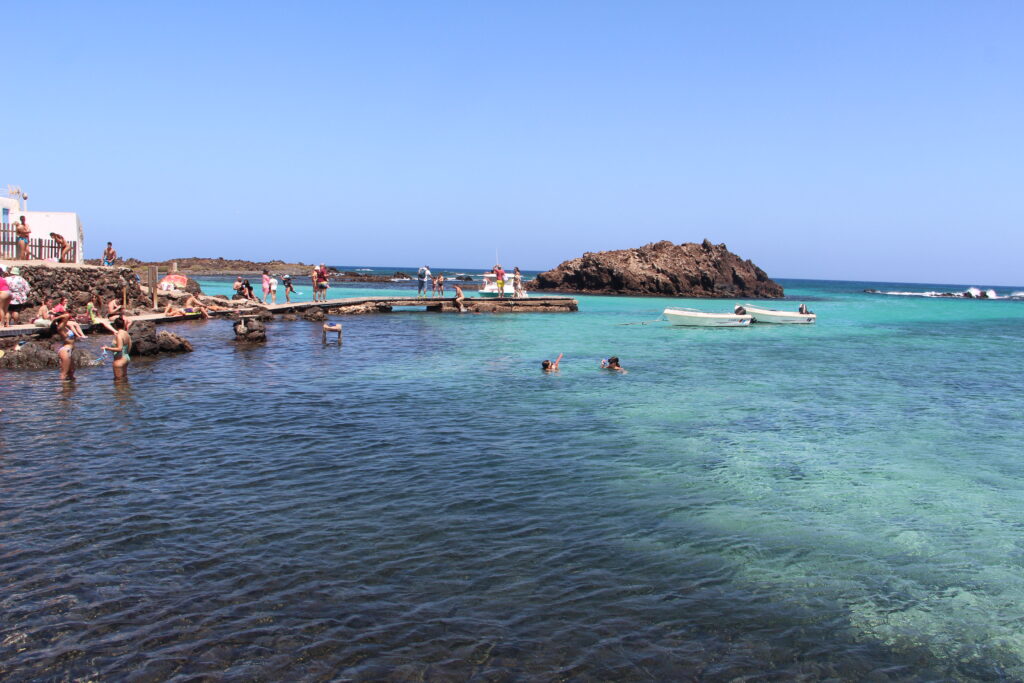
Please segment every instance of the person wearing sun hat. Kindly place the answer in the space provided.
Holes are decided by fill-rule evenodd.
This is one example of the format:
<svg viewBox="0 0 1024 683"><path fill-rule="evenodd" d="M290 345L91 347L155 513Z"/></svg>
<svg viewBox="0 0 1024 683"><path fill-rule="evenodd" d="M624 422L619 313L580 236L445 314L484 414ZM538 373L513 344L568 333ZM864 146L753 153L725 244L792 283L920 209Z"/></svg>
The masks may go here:
<svg viewBox="0 0 1024 683"><path fill-rule="evenodd" d="M21 276L19 267L12 267L7 274L5 278L11 293L11 300L9 306L12 321L15 323L19 322L20 312L26 305L31 288L27 281Z"/></svg>

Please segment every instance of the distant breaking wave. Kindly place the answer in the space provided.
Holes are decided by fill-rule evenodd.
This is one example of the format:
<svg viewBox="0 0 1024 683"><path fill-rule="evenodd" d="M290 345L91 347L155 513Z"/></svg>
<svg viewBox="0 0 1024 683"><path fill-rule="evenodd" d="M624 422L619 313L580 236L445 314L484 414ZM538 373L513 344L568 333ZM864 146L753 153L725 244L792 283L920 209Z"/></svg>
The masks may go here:
<svg viewBox="0 0 1024 683"><path fill-rule="evenodd" d="M959 292L945 292L931 291L921 292L899 291L883 291L872 289L864 289L866 293L894 296L910 296L932 298L956 298L996 300L1003 299L1024 299L1024 291L1018 291L1005 295L1000 295L993 289L982 290L975 287L971 287L966 290Z"/></svg>

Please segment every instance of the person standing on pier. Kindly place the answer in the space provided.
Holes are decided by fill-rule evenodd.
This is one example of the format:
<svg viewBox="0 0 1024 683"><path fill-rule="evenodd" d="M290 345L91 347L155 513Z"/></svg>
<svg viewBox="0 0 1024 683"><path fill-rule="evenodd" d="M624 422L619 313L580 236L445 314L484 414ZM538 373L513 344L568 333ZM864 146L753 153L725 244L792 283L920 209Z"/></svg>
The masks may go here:
<svg viewBox="0 0 1024 683"><path fill-rule="evenodd" d="M27 223L25 216L20 216L20 222L16 223L16 241L18 248L18 258L21 260L30 260L29 245L29 241L31 233L31 229Z"/></svg>
<svg viewBox="0 0 1024 683"><path fill-rule="evenodd" d="M269 272L264 269L262 273L262 285L261 283L262 294L261 303L266 303L268 298L270 294L270 279Z"/></svg>
<svg viewBox="0 0 1024 683"><path fill-rule="evenodd" d="M493 272L496 277L496 284L498 292L498 298L504 298L504 287L506 274L500 264L494 265Z"/></svg>
<svg viewBox="0 0 1024 683"><path fill-rule="evenodd" d="M522 280L522 276L519 268L514 266L513 277L513 286L514 292L513 294L514 298L523 298L524 294Z"/></svg>
<svg viewBox="0 0 1024 683"><path fill-rule="evenodd" d="M312 284L313 292L313 302L318 302L320 293L319 286L319 272L318 267L314 266L311 272L310 276Z"/></svg>
<svg viewBox="0 0 1024 683"><path fill-rule="evenodd" d="M329 288L329 275L325 264L321 263L319 267L319 283L318 285L321 291L321 301L327 301L327 291Z"/></svg>
<svg viewBox="0 0 1024 683"><path fill-rule="evenodd" d="M435 281L436 292L438 297L444 297L445 293L445 278L443 273L439 273L439 274Z"/></svg>
<svg viewBox="0 0 1024 683"><path fill-rule="evenodd" d="M276 294L278 286L278 281L275 276L271 275L269 282L270 288L271 303L276 304Z"/></svg>
<svg viewBox="0 0 1024 683"><path fill-rule="evenodd" d="M295 293L295 291L292 283L292 279L290 274L287 273L282 276L282 282L284 286L284 293L286 297L286 302L290 304L290 293Z"/></svg>
<svg viewBox="0 0 1024 683"><path fill-rule="evenodd" d="M418 286L418 297L426 297L426 281L432 281L431 274L429 267L425 265L419 269L417 276Z"/></svg>

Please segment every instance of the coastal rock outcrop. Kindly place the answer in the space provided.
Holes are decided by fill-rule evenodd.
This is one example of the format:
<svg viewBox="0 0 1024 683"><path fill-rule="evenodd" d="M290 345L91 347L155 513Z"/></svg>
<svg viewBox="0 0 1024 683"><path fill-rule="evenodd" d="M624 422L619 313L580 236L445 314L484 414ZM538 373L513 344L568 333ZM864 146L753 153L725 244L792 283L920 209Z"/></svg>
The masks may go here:
<svg viewBox="0 0 1024 683"><path fill-rule="evenodd" d="M130 327L129 334L132 339L131 356L150 356L162 353L177 353L194 351L189 341L173 333L162 330L158 331L154 323L149 321L137 321Z"/></svg>
<svg viewBox="0 0 1024 683"><path fill-rule="evenodd" d="M783 288L768 277L766 273L749 260L744 260L728 250L725 244L714 245L707 238L701 243L684 243L676 245L667 240L649 244L639 248L592 253L564 262L554 269L539 274L530 285L531 289L600 294L710 298L778 298L784 295Z"/></svg>
<svg viewBox="0 0 1024 683"><path fill-rule="evenodd" d="M236 341L256 343L266 341L266 329L263 321L252 318L247 318L235 322L233 327L236 338Z"/></svg>
<svg viewBox="0 0 1024 683"><path fill-rule="evenodd" d="M28 341L8 351L0 358L0 368L7 369L15 369L38 370L58 368L60 364L56 345L42 343L35 341ZM81 348L77 348L71 353L77 368L96 364L97 359L93 355Z"/></svg>
<svg viewBox="0 0 1024 683"><path fill-rule="evenodd" d="M318 307L308 307L303 311L302 316L304 320L318 322L325 320L326 316L323 310Z"/></svg>

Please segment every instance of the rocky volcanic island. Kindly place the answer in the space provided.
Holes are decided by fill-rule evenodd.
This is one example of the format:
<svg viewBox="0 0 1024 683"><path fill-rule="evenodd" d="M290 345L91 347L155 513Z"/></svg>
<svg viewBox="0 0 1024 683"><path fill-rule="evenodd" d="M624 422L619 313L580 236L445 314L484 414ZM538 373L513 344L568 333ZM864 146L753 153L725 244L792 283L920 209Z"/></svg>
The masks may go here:
<svg viewBox="0 0 1024 683"><path fill-rule="evenodd" d="M663 296L697 298L780 298L784 296L783 287L769 278L765 272L749 260L744 260L728 250L725 244L714 245L706 239L701 243L684 243L676 245L669 241L661 241L638 248L592 253L564 262L554 269L539 274L531 284L533 290L640 296Z"/></svg>

